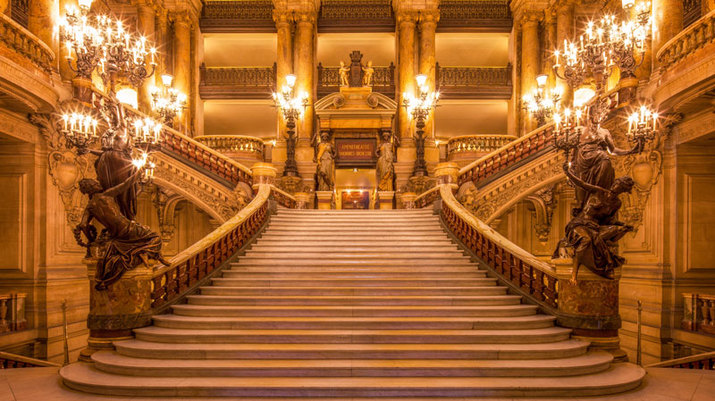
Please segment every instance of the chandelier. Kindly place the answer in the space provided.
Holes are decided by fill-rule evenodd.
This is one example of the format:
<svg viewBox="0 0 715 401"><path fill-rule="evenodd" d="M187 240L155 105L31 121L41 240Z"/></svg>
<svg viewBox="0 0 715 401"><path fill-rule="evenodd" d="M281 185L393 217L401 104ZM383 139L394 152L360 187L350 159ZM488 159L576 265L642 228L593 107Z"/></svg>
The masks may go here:
<svg viewBox="0 0 715 401"><path fill-rule="evenodd" d="M185 107L187 102L187 96L179 90L172 87L173 76L167 74L161 75L162 81L162 88L155 87L151 89L152 103L152 108L162 119L165 125L172 125L174 118L179 115Z"/></svg>
<svg viewBox="0 0 715 401"><path fill-rule="evenodd" d="M281 111L286 122L287 133L286 144L286 160L283 175L296 177L299 175L297 165L295 158L295 147L296 137L295 132L296 124L296 120L301 118L305 109L308 105L308 97L307 93L294 94L294 89L296 78L292 73L286 76L286 85L282 86L280 93L272 93L273 99L276 105Z"/></svg>
<svg viewBox="0 0 715 401"><path fill-rule="evenodd" d="M429 88L426 84L427 76L422 74L415 76L419 93L416 98L407 92L403 93L403 106L407 111L415 120L416 133L415 131L416 157L413 175L418 176L427 176L427 166L424 156L425 146L424 129L426 121L430 113L436 106L439 99L439 92L430 92Z"/></svg>
<svg viewBox="0 0 715 401"><path fill-rule="evenodd" d="M78 8L71 6L66 7L66 15L59 20L59 38L72 51L67 59L69 66L80 78L91 79L92 72L97 70L104 83L113 86L116 75L124 76L133 86L139 86L142 81L154 73L156 66L156 49L150 46L146 38L127 31L124 27L122 21L105 15L89 16L91 0L81 0Z"/></svg>
<svg viewBox="0 0 715 401"><path fill-rule="evenodd" d="M537 121L538 126L544 125L547 119L549 119L557 109L558 104L561 98L562 92L560 88L556 87L547 92L545 88L548 76L543 74L536 77L537 86L530 94L523 96L523 106Z"/></svg>

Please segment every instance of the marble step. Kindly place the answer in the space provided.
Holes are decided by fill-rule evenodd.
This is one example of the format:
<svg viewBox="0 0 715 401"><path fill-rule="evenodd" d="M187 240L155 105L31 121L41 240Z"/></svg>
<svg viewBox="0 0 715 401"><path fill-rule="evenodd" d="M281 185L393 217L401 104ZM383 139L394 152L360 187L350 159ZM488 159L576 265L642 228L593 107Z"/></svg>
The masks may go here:
<svg viewBox="0 0 715 401"><path fill-rule="evenodd" d="M334 233L321 232L301 233L298 238L296 232L282 232L266 231L258 240L258 244L268 240L273 241L282 241L286 244L299 244L303 242L307 242L311 245L329 245L335 242L340 243L361 244L378 244L396 246L404 245L431 244L453 244L444 233L421 233L411 232L389 233L382 232L364 233Z"/></svg>
<svg viewBox="0 0 715 401"><path fill-rule="evenodd" d="M259 379L252 377L167 377L163 378L122 376L100 371L88 363L76 363L62 368L60 374L65 384L72 389L96 394L140 396L191 397L226 396L239 397L290 397L297 400L330 397L379 397L386 400L390 397L504 397L573 396L606 395L625 391L638 387L645 374L643 369L633 364L614 364L607 370L593 374L564 377L411 377L263 377Z"/></svg>
<svg viewBox="0 0 715 401"><path fill-rule="evenodd" d="M394 279L402 279L406 278L413 279L448 278L454 279L469 280L476 278L482 278L486 277L486 271L474 269L470 271L457 272L451 271L398 271L382 271L377 269L370 271L322 271L318 269L295 271L288 269L283 269L256 271L247 271L234 268L230 268L223 271L223 277L228 278L237 278L246 277L255 279L259 278L264 279L272 279L276 278L285 279L301 278L302 277L348 279L352 278L359 279L377 278Z"/></svg>
<svg viewBox="0 0 715 401"><path fill-rule="evenodd" d="M299 344L231 343L227 344L187 343L181 344L150 342L133 339L113 342L118 354L140 358L171 359L544 359L561 358L585 354L589 343L578 340L569 340L545 343L523 344L505 344L501 343L481 344L377 344L373 343L363 344Z"/></svg>
<svg viewBox="0 0 715 401"><path fill-rule="evenodd" d="M411 223L428 224L441 224L439 217L433 215L421 217L416 216L408 219L397 217L380 217L376 218L352 217L338 217L330 219L320 219L305 217L272 216L270 220L271 225L275 224L310 225L316 225L314 224L325 225L336 224L340 225L349 224L360 224L364 223L372 225L390 225L392 224L403 225Z"/></svg>
<svg viewBox="0 0 715 401"><path fill-rule="evenodd" d="M350 246L365 247L373 249L384 248L392 250L396 250L412 248L433 247L441 247L445 246L453 249L457 245L446 237L437 237L429 236L416 239L408 237L379 236L358 237L340 236L324 237L313 239L304 237L286 236L273 236L269 233L264 233L256 242L253 246L281 246L298 247L321 247L330 246L335 247Z"/></svg>
<svg viewBox="0 0 715 401"><path fill-rule="evenodd" d="M154 324L159 327L186 329L194 329L199 328L209 330L224 330L228 329L249 330L275 329L280 330L440 330L485 330L489 329L510 330L547 328L552 327L555 320L554 316L537 314L525 316L507 317L223 317L183 316L171 314L153 316Z"/></svg>
<svg viewBox="0 0 715 401"><path fill-rule="evenodd" d="M471 287L496 286L497 283L495 278L483 278L457 279L438 277L433 277L420 279L418 278L413 279L407 278L388 279L379 277L362 279L355 278L337 279L339 278L332 279L304 276L299 278L285 279L278 278L272 279L263 279L243 277L237 278L212 278L212 284L218 286L243 287L299 287L303 286L310 287L345 287L349 286L358 287L409 287L413 286L418 287L445 287L454 286Z"/></svg>
<svg viewBox="0 0 715 401"><path fill-rule="evenodd" d="M244 266L286 266L290 267L297 266L311 266L315 267L330 266L368 266L381 267L387 269L396 266L475 266L468 258L458 259L422 259L418 257L413 258L393 259L393 260L382 258L367 259L353 258L325 258L303 259L294 257L278 258L248 257L239 257L238 264Z"/></svg>
<svg viewBox="0 0 715 401"><path fill-rule="evenodd" d="M514 295L464 296L358 296L354 297L338 296L245 296L211 295L203 294L199 295L188 295L188 304L201 305L330 305L440 305L446 306L455 305L509 305L520 304L522 296Z"/></svg>
<svg viewBox="0 0 715 401"><path fill-rule="evenodd" d="M251 246L250 251L255 252L276 252L300 254L318 252L324 253L345 252L385 252L416 253L420 254L424 253L439 252L463 254L465 252L458 248L456 244L422 245L416 245L410 246L402 245L398 246L381 244L365 245L341 244L343 245L327 245L314 243L309 245L307 242L299 246L286 242L279 244L257 243Z"/></svg>
<svg viewBox="0 0 715 401"><path fill-rule="evenodd" d="M193 329L175 329L150 326L142 328L135 329L136 339L148 342L175 343L282 343L305 344L311 343L326 344L347 344L352 343L367 344L371 343L394 344L467 344L490 343L517 344L558 342L568 340L571 330L559 327L550 327L538 329L510 330L215 330Z"/></svg>
<svg viewBox="0 0 715 401"><path fill-rule="evenodd" d="M143 358L135 358L108 351L100 351L91 356L98 370L119 375L161 377L340 377L525 377L540 377L573 376L597 373L608 369L613 357L608 352L594 352L566 358L539 360L437 360L433 359L421 360L386 360L382 359L364 360L232 360L209 359L167 360Z"/></svg>
<svg viewBox="0 0 715 401"><path fill-rule="evenodd" d="M293 296L301 295L306 296L407 296L411 295L422 296L439 295L456 296L473 295L481 296L494 295L506 295L506 287L493 285L491 286L425 287L338 287L249 287L223 286L209 286L201 287L201 293L208 295L234 295Z"/></svg>
<svg viewBox="0 0 715 401"><path fill-rule="evenodd" d="M407 218L407 217L415 215L434 215L434 211L430 209L403 209L381 210L330 210L308 209L279 209L276 215L283 216L314 216L317 218L327 218L351 216L395 216Z"/></svg>
<svg viewBox="0 0 715 401"><path fill-rule="evenodd" d="M254 316L277 317L424 317L432 316L437 317L445 317L449 316L462 317L474 316L481 317L499 317L524 316L536 314L537 306L524 304L514 305L466 306L330 306L308 306L298 305L276 306L235 306L183 304L172 306L173 313L182 316L227 317L245 317Z"/></svg>
<svg viewBox="0 0 715 401"><path fill-rule="evenodd" d="M244 255L239 258L239 261L252 260L257 258L276 259L325 259L329 260L342 259L358 259L362 260L383 259L394 259L398 260L407 259L411 260L430 259L442 259L446 261L459 260L468 260L471 258L458 250L445 251L443 250L434 250L417 254L407 251L402 250L386 251L356 251L344 250L336 251L314 250L299 252L284 251L249 250Z"/></svg>
<svg viewBox="0 0 715 401"><path fill-rule="evenodd" d="M231 263L229 268L224 271L276 274L281 273L303 273L309 275L313 273L327 274L331 273L348 274L377 273L401 275L422 274L433 274L437 275L475 273L481 274L487 272L472 264L453 266L436 266L430 265L424 266L418 265L388 266L372 266L368 265L358 266L295 266L247 265L239 263Z"/></svg>

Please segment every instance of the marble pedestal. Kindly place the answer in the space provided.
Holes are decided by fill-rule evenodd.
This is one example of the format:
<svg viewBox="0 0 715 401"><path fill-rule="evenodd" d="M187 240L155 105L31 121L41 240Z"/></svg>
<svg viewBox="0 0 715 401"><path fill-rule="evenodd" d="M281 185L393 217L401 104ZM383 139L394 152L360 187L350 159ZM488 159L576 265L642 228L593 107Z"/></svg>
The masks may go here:
<svg viewBox="0 0 715 401"><path fill-rule="evenodd" d="M318 202L318 209L323 210L328 210L332 208L333 191L316 191L316 194Z"/></svg>
<svg viewBox="0 0 715 401"><path fill-rule="evenodd" d="M378 191L378 204L376 208L386 210L393 209L393 204L395 195L395 191Z"/></svg>

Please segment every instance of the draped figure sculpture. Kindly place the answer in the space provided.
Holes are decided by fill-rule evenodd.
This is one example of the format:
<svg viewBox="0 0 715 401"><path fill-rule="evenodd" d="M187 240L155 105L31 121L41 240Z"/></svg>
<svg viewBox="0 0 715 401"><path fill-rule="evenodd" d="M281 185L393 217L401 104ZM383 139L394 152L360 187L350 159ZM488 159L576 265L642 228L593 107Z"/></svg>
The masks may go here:
<svg viewBox="0 0 715 401"><path fill-rule="evenodd" d="M88 240L88 244L106 245L106 249L98 261L95 278L97 290L103 290L120 279L125 272L133 269L143 263L148 265L149 259L157 260L168 266L169 262L164 259L161 254L162 241L160 236L147 227L129 219L121 213L120 208L116 200L118 195L124 192L130 187L135 184L144 171L139 168L125 180L116 186L106 189L95 179L84 179L79 182L79 188L82 193L88 195L89 200L80 223L75 229L77 233L83 232ZM103 234L98 237L95 228L91 224L94 219L104 226Z"/></svg>
<svg viewBox="0 0 715 401"><path fill-rule="evenodd" d="M320 134L320 141L314 162L318 162L316 173L318 191L332 191L334 187L334 181L333 177L334 167L334 160L336 156L336 151L330 140L330 135L327 131Z"/></svg>
<svg viewBox="0 0 715 401"><path fill-rule="evenodd" d="M394 177L394 153L393 144L391 140L392 133L388 131L382 132L382 142L376 152L378 159L376 168L376 172L379 191L393 191L394 189L393 183Z"/></svg>

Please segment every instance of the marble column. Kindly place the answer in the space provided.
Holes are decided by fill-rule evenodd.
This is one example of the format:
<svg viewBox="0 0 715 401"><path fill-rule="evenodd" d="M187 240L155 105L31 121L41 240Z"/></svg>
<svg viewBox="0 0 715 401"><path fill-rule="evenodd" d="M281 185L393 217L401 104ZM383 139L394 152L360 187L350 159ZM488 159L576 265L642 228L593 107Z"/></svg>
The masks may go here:
<svg viewBox="0 0 715 401"><path fill-rule="evenodd" d="M408 115L406 109L402 106L404 99L403 93L415 94L415 56L414 52L415 42L416 13L408 12L404 12L397 15L398 39L398 76L399 80L398 85L398 114L399 134L403 141L403 146L412 142L411 118Z"/></svg>
<svg viewBox="0 0 715 401"><path fill-rule="evenodd" d="M563 49L564 40L569 41L573 40L574 12L574 4L572 0L567 0L562 2L557 6L556 13L556 38L555 49ZM572 90L564 80L557 79L557 84L563 89L562 102L563 105L571 105L573 95Z"/></svg>
<svg viewBox="0 0 715 401"><path fill-rule="evenodd" d="M156 46L155 23L155 11L153 5L147 1L142 1L137 6L137 26L139 34L145 36L149 42ZM143 84L138 89L138 101L139 109L146 113L150 113L152 104L151 93L151 88L155 86L155 75L144 80Z"/></svg>
<svg viewBox="0 0 715 401"><path fill-rule="evenodd" d="M33 0L29 2L28 17L28 30L31 32L47 45L55 54L58 54L58 41L54 34L55 20L55 16L59 15L58 3L53 0Z"/></svg>
<svg viewBox="0 0 715 401"><path fill-rule="evenodd" d="M304 93L308 95L308 105L305 110L298 132L298 137L302 139L311 139L313 132L313 104L314 98L313 94L314 78L314 39L316 15L312 12L304 12L295 14L296 25L295 42L296 61L295 59L295 73L297 78L296 82L295 91L296 95L300 95Z"/></svg>
<svg viewBox="0 0 715 401"><path fill-rule="evenodd" d="M173 87L184 93L188 96L191 92L191 65L190 61L191 55L191 22L187 12L173 13L174 28L173 53L174 63L173 67L174 77ZM185 110L180 119L180 125L186 129L189 129L189 122L191 121L190 110Z"/></svg>
<svg viewBox="0 0 715 401"><path fill-rule="evenodd" d="M200 62L203 58L202 51L202 43L203 45L202 35L198 21L192 24L191 44L191 90L188 94L189 100L188 106L191 114L190 127L194 136L199 136L203 135L203 103L199 95L200 75L199 68Z"/></svg>
<svg viewBox="0 0 715 401"><path fill-rule="evenodd" d="M163 9L159 9L155 15L155 44L158 50L157 64L157 72L159 75L155 82L159 82L161 74L167 73L173 75L173 68L169 64L172 50L167 48L169 35L169 20L167 11Z"/></svg>
<svg viewBox="0 0 715 401"><path fill-rule="evenodd" d="M273 17L276 25L277 35L276 81L276 89L280 89L286 82L285 77L293 72L293 41L291 29L292 29L293 19L292 12L274 10ZM279 137L282 141L286 134L286 127L280 110L277 110ZM284 157L276 161L283 162Z"/></svg>
<svg viewBox="0 0 715 401"><path fill-rule="evenodd" d="M420 31L419 50L419 73L424 74L427 78L426 83L430 91L435 91L436 82L435 36L437 24L439 17L439 10L433 10L431 11L424 11L420 13L419 24ZM433 129L433 123L434 112L432 112L426 122L425 131L426 135L431 136Z"/></svg>
<svg viewBox="0 0 715 401"><path fill-rule="evenodd" d="M521 20L522 33L521 44L521 97L530 93L536 87L536 77L539 73L540 69L540 46L538 26L540 20L543 16L543 12L539 11L525 11ZM524 114L521 136L536 128L536 123L528 114Z"/></svg>
<svg viewBox="0 0 715 401"><path fill-rule="evenodd" d="M683 2L680 0L655 0L652 6L652 10L654 21L652 40L652 62L653 68L659 67L659 63L657 59L657 53L665 43L678 34L683 29Z"/></svg>
<svg viewBox="0 0 715 401"><path fill-rule="evenodd" d="M58 42L59 52L56 62L58 63L59 67L60 76L63 81L69 81L77 75L72 71L68 62L67 61L67 57L71 55L71 49L67 48L65 44ZM64 16L67 6L76 6L76 3L72 0L59 0L59 11L61 16Z"/></svg>

